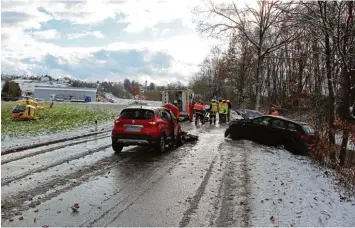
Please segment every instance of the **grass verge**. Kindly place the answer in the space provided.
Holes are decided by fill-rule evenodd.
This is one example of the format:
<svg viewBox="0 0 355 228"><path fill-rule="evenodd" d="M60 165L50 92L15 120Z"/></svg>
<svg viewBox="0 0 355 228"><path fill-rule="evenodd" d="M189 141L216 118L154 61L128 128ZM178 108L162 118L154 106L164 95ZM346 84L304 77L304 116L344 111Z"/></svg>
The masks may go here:
<svg viewBox="0 0 355 228"><path fill-rule="evenodd" d="M59 132L64 130L68 130L79 127L83 127L87 125L94 125L95 120L98 120L98 123L101 123L112 120L118 115L123 106L117 105L80 104L75 103L54 103L53 108L40 110L38 116L38 120L24 121L18 121L13 119L11 112L16 103L14 102L1 102L1 131L2 135L18 136L27 135L36 135Z"/></svg>

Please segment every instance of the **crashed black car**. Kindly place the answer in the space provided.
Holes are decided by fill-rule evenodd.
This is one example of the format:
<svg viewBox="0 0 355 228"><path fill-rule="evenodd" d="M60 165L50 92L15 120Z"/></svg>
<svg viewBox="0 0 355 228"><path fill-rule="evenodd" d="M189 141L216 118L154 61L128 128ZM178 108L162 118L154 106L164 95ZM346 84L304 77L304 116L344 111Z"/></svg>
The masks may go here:
<svg viewBox="0 0 355 228"><path fill-rule="evenodd" d="M232 120L225 132L225 137L229 136L232 140L245 139L261 143L262 144L272 146L282 146L289 151L296 154L308 154L309 145L313 144L316 139L316 134L314 130L310 125L279 116L264 115L253 119L248 119Z"/></svg>

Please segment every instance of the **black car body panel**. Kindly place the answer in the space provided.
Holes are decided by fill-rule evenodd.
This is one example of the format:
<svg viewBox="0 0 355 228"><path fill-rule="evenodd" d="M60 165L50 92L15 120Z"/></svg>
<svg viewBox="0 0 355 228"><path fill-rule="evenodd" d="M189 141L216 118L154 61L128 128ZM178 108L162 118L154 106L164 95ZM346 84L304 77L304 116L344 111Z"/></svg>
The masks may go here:
<svg viewBox="0 0 355 228"><path fill-rule="evenodd" d="M283 145L285 149L297 154L308 154L308 146L314 142L316 138L316 135L314 131L308 124L300 123L284 117L264 115L253 119L235 120L231 121L225 133L225 137L230 136L233 140L244 139L255 141L266 145L275 146Z"/></svg>

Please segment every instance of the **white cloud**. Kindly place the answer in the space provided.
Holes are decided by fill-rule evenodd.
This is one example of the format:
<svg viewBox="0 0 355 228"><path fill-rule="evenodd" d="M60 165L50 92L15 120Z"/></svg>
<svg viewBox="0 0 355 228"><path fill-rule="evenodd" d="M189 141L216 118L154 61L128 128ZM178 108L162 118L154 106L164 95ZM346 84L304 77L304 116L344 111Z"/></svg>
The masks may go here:
<svg viewBox="0 0 355 228"><path fill-rule="evenodd" d="M37 38L42 39L51 39L60 38L60 34L54 29L49 29L51 30L39 31L31 33Z"/></svg>
<svg viewBox="0 0 355 228"><path fill-rule="evenodd" d="M99 31L93 31L93 32L77 33L68 34L68 39L76 39L85 37L90 36L92 36L98 38L104 38L104 35Z"/></svg>
<svg viewBox="0 0 355 228"><path fill-rule="evenodd" d="M101 50L137 50L162 51L173 56L173 65L167 72L166 79L156 75L129 75L136 79L145 78L158 84L169 82L169 80L186 79L198 70L197 66L208 53L212 45L217 44L217 41L200 38L194 30L195 26L192 21L193 16L191 12L194 6L200 3L200 0L128 0L124 1L108 0L94 0L73 2L73 1L50 1L27 1L23 2L7 1L2 1L2 13L7 12L8 16L13 12L19 12L14 19L22 19L15 23L10 23L2 27L2 42L1 46L3 69L17 68L21 71L31 73L34 68L34 62L43 61L44 57L49 54L59 58L59 63L75 65L88 58L93 58L92 53ZM164 35L173 31L174 27L159 28L154 31L162 37L152 40L145 40L138 42L115 42L105 45L101 44L107 37L100 31L90 31L90 25L100 26L102 21L108 18L114 18L118 13L122 13L126 16L120 22L129 23L126 32L138 34L146 29L151 29L158 24L171 22L177 19L186 27L187 31L176 36L165 39ZM52 40L65 36L53 28L43 31L25 32L25 29L40 29L42 25L53 19L70 21L74 24L87 24L89 29L84 32L80 31L67 35L68 40L60 40L69 44L85 37L87 39L100 38L100 45L89 47L63 47L55 44ZM47 68L43 65L43 69L54 76L66 75L71 76L64 70ZM99 65L109 64L106 60L93 61ZM117 78L117 74L113 71L106 78ZM22 63L21 59L30 59L30 63ZM148 54L145 58L148 62L150 58ZM46 43L40 40L46 38Z"/></svg>

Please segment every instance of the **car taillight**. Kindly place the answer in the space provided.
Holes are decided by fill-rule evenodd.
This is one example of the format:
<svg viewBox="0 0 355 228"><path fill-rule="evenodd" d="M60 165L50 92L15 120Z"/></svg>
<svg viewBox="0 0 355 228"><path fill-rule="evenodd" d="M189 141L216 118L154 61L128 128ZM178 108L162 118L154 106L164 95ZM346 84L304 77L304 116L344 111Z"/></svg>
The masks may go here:
<svg viewBox="0 0 355 228"><path fill-rule="evenodd" d="M114 123L117 124L121 123L120 122L120 120L119 119L115 119Z"/></svg>
<svg viewBox="0 0 355 228"><path fill-rule="evenodd" d="M158 124L154 121L150 122L147 122L151 125L156 125Z"/></svg>
<svg viewBox="0 0 355 228"><path fill-rule="evenodd" d="M307 140L311 137L308 135L301 135L300 137L302 138L300 139Z"/></svg>

